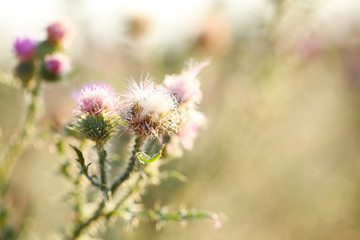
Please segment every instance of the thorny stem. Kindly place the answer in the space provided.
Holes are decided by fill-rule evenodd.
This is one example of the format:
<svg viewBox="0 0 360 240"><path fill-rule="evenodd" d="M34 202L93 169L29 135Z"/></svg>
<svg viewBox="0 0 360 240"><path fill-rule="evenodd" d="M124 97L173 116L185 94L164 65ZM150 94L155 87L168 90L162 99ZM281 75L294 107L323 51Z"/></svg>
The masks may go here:
<svg viewBox="0 0 360 240"><path fill-rule="evenodd" d="M83 215L83 204L82 185L82 176L79 174L75 182L75 202L74 209L76 222L79 223L82 221Z"/></svg>
<svg viewBox="0 0 360 240"><path fill-rule="evenodd" d="M38 108L38 103L40 87L41 83L40 79L36 79L36 84L30 93L30 102L28 106L27 114L22 128L20 132L14 140L9 147L7 152L4 155L0 164L0 185L4 185L11 173L16 161L18 156L21 152L22 148L25 146L27 138L29 135L36 119L36 115ZM3 186L1 186L1 191L4 191Z"/></svg>
<svg viewBox="0 0 360 240"><path fill-rule="evenodd" d="M128 165L123 173L113 184L111 188L111 193L114 194L120 185L128 179L130 175L134 168L136 160L136 153L139 151L144 140L144 138L140 136L136 136L135 140L129 161ZM97 209L89 219L84 222L78 224L78 225L74 230L72 235L67 239L74 240L78 239L81 235L84 230L90 226L93 222L97 221L100 217L104 216L103 210L106 204L106 199L104 199L98 205ZM97 144L97 148L99 156L100 165L102 164L102 156L104 159L104 163L106 158L106 153L104 149L103 152L105 153L99 154L103 151L98 151L104 148L99 144ZM134 188L132 187L128 195L124 196L123 201L124 201L134 192ZM106 175L101 173L101 183L103 183L106 178ZM102 172L102 168L104 171L105 169L103 164L103 167L100 166L100 172ZM136 187L138 184L136 182ZM105 181L106 184L106 179Z"/></svg>
<svg viewBox="0 0 360 240"><path fill-rule="evenodd" d="M107 155L106 151L102 142L97 142L96 145L99 161L100 177L100 188L103 192L105 200L109 199L108 198L107 176L107 158L106 160Z"/></svg>
<svg viewBox="0 0 360 240"><path fill-rule="evenodd" d="M95 221L100 217L103 215L103 210L105 206L105 200L103 200L98 206L96 210L92 216L88 220L84 222L79 224L75 229L73 233L70 237L69 239L71 240L75 240L79 238L77 237L80 237L81 233Z"/></svg>
<svg viewBox="0 0 360 240"><path fill-rule="evenodd" d="M118 201L113 209L105 214L106 219L108 219L112 217L117 211L133 194L137 192L139 183L140 183L143 178L142 178L141 174L138 174L135 183L131 186L126 194Z"/></svg>
<svg viewBox="0 0 360 240"><path fill-rule="evenodd" d="M119 177L119 178L114 181L112 185L110 190L112 195L115 193L119 186L129 178L131 173L134 169L137 157L136 156L137 152L140 151L141 146L144 140L143 137L139 136L136 136L135 138L135 142L131 152L131 156L130 156L128 164L125 170Z"/></svg>
<svg viewBox="0 0 360 240"><path fill-rule="evenodd" d="M217 220L217 215L213 213L204 211L190 211L182 210L175 212L164 212L160 209L150 209L145 211L137 212L130 212L128 209L127 211L137 217L146 218L157 222L166 221L180 221L189 219L204 218L208 218L212 219Z"/></svg>

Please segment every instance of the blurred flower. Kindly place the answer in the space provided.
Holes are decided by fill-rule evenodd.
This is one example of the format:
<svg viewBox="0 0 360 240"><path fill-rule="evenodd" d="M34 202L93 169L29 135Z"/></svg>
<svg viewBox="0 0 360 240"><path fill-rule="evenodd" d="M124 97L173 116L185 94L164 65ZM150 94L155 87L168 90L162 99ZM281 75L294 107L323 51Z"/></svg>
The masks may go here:
<svg viewBox="0 0 360 240"><path fill-rule="evenodd" d="M71 29L70 24L65 21L57 21L52 23L46 28L47 32L47 38L49 42L56 44L63 42L68 39L69 35L70 35Z"/></svg>
<svg viewBox="0 0 360 240"><path fill-rule="evenodd" d="M194 43L196 47L209 52L216 54L225 52L229 48L231 44L232 38L230 30L230 25L228 21L225 16L224 12L221 8L214 6L209 12L205 18L203 22L203 26L201 26L200 31L197 35Z"/></svg>
<svg viewBox="0 0 360 240"><path fill-rule="evenodd" d="M160 134L168 134L177 132L178 125L180 122L180 116L177 107L176 99L169 93L156 88L152 82L146 80L138 84L134 81L131 82L127 94L122 96L120 111L120 116L130 130L142 135L146 135L155 137L159 137Z"/></svg>
<svg viewBox="0 0 360 240"><path fill-rule="evenodd" d="M60 53L56 53L58 54L49 55L45 56L45 62L44 62L46 70L50 73L54 74L58 76L64 75L70 72L71 68L70 61L68 57Z"/></svg>
<svg viewBox="0 0 360 240"><path fill-rule="evenodd" d="M83 86L83 87L79 93L77 93L77 98L78 108L74 113L88 113L94 115L107 112L111 113L115 113L118 105L118 98L116 94L112 88L108 85L101 83L91 83Z"/></svg>
<svg viewBox="0 0 360 240"><path fill-rule="evenodd" d="M27 37L24 37L22 38L19 37L15 40L13 48L16 55L20 60L28 60L33 58L35 53L36 48L36 44L37 45L35 41Z"/></svg>
<svg viewBox="0 0 360 240"><path fill-rule="evenodd" d="M188 112L189 118L184 124L182 124L178 131L177 135L179 138L181 144L184 149L189 151L193 149L194 142L197 137L197 134L200 127L204 127L205 126L207 121L205 116L200 112L198 111L192 110Z"/></svg>
<svg viewBox="0 0 360 240"><path fill-rule="evenodd" d="M137 13L132 13L132 14L128 16L128 18L126 22L128 34L135 39L140 37L144 35L145 34L149 27L149 22L150 24L149 17L144 13L139 12Z"/></svg>
<svg viewBox="0 0 360 240"><path fill-rule="evenodd" d="M192 106L201 102L202 94L200 88L200 82L196 77L203 67L209 65L208 60L199 64L194 64L190 62L187 68L181 74L177 75L166 75L163 83L169 92L175 96L179 104L188 104Z"/></svg>

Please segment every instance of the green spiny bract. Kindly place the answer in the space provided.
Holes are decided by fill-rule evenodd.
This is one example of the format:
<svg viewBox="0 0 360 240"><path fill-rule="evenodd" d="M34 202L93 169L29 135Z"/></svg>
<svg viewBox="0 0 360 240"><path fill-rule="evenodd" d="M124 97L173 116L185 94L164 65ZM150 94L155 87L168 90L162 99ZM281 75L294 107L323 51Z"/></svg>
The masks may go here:
<svg viewBox="0 0 360 240"><path fill-rule="evenodd" d="M114 132L116 126L118 122L118 117L114 114L98 114L94 115L90 114L85 114L77 117L75 122L73 125L74 129L78 131L82 136L88 139L98 142L106 142L111 136Z"/></svg>

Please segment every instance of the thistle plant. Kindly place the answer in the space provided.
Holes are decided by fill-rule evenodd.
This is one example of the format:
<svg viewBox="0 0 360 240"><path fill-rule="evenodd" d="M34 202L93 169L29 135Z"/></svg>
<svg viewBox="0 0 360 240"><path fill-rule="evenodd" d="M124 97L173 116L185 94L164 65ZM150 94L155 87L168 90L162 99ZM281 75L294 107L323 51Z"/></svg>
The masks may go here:
<svg viewBox="0 0 360 240"><path fill-rule="evenodd" d="M181 74L165 76L162 84L157 84L150 78L138 81L133 79L129 82L125 93L118 93L108 84L97 82L90 82L84 85L74 95L77 105L73 112L73 116L64 127L63 133L51 132L56 135L58 151L62 159L59 170L68 181L71 190L70 198L74 213L73 220L64 226L59 236L63 239L79 239L91 233L107 229L112 220L119 218L123 219L126 228L134 227L138 221L154 221L158 229L167 221L183 221L196 218L211 218L218 226L220 221L218 215L210 212L193 210L182 208L173 212L164 206L148 209L142 207L141 200L146 188L170 177L185 180L184 176L176 171L165 171L162 167L172 159L180 156L183 149L192 150L199 129L206 125L206 118L198 109L202 96L197 75L209 62L196 64L191 61ZM36 123L39 107L39 94L43 82L55 83L63 80L71 71L70 59L64 54L64 44L68 37L68 28L61 22L56 22L47 26L47 38L42 41L35 41L29 38L18 38L14 44L14 50L19 61L15 69L15 74L25 93L29 95L28 112L23 126L1 158L0 165L0 181L2 200L6 192L6 188L18 155L25 147L31 137L35 137L34 130L39 129ZM115 155L113 149L122 148L116 140L120 138L129 139L127 156ZM7 235L8 230L1 230L2 239L15 239L18 234ZM9 228L8 221L0 221L1 229ZM2 212L11 213L2 202ZM71 143L69 148L63 147L65 142ZM123 165L119 169L116 165Z"/></svg>
<svg viewBox="0 0 360 240"><path fill-rule="evenodd" d="M0 195L1 193L0 206L1 217L0 226L0 238L5 239L14 239L21 233L23 223L10 223L7 216L11 215L11 210L7 208L6 204L4 200L11 175L19 155L29 142L29 139L36 135L36 122L39 110L41 86L44 82L55 81L59 81L65 78L70 68L70 62L68 58L64 56L57 58L58 62L54 63L54 59L51 54L57 54L54 56L59 56L64 50L62 43L59 42L55 43L50 41L52 34L48 31L47 39L41 42L36 41L28 37L19 37L14 41L13 50L18 62L14 70L14 74L15 78L5 82L7 86L13 87L23 91L27 105L25 118L17 134L11 140L9 146L0 154ZM66 30L62 36L67 36Z"/></svg>
<svg viewBox="0 0 360 240"><path fill-rule="evenodd" d="M68 229L69 233L63 238L68 239L77 239L87 232L93 226L103 226L99 229L106 228L113 218L122 217L127 227L133 227L135 222L143 220L148 220L156 222L159 229L167 220L183 221L194 218L212 218L219 224L219 216L211 212L181 209L172 213L164 207L153 209L143 209L138 207L141 202L141 196L145 191L147 186L158 183L165 178L174 177L183 180L184 176L177 171L169 172L162 170L161 166L175 156L168 153L162 156L167 150L167 143L172 148L180 148L191 149L198 129L205 121L205 117L195 109L202 99L200 94L193 98L185 91L196 91L201 94L198 83L196 77L197 73L204 64L196 65L196 71L192 68L185 73L192 73L184 77L184 73L178 76L174 76L176 86L186 86L175 89L165 84L170 82L165 78L164 84L158 85L149 79L137 82L133 80L129 83L126 94L116 94L107 84L86 84L77 96L78 105L74 112L76 117L67 126L71 132L91 141L94 149L97 153L97 160L95 164L85 159L83 151L76 146L72 145L77 157L77 161L80 172L89 181L88 185L103 193L85 201L87 205L97 204L94 211L85 217L79 218L73 226ZM126 159L117 159L112 161L126 162L126 166L120 171L112 171L108 159L111 154L111 136L127 134L131 136L128 155ZM83 216L85 205L75 208L75 216ZM184 144L170 144L180 138ZM80 203L76 196L73 203ZM189 82L187 86L181 84L185 81ZM182 99L178 96L187 96L187 99ZM192 85L195 89L190 87L192 81L196 83ZM93 171L98 174L89 174ZM175 95L175 90L180 92ZM97 168L92 167L96 164Z"/></svg>

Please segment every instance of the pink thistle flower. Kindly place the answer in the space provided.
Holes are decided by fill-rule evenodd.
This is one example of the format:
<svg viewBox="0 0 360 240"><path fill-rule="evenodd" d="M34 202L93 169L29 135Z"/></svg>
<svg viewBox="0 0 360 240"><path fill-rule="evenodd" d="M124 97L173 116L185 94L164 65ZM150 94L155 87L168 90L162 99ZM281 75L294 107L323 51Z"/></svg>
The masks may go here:
<svg viewBox="0 0 360 240"><path fill-rule="evenodd" d="M21 38L17 37L15 41L13 47L15 53L17 57L21 60L28 60L33 58L35 53L37 43L33 40L29 38L25 37Z"/></svg>
<svg viewBox="0 0 360 240"><path fill-rule="evenodd" d="M63 42L69 37L71 30L70 24L65 21L56 21L51 24L46 28L47 32L47 38L51 43L55 43L55 44Z"/></svg>
<svg viewBox="0 0 360 240"><path fill-rule="evenodd" d="M194 64L190 62L187 69L182 72L181 74L177 75L166 75L163 84L167 88L169 92L175 96L179 104L188 104L191 106L200 103L202 98L202 94L200 88L200 81L196 78L198 74L205 66L209 65L208 60L199 64Z"/></svg>
<svg viewBox="0 0 360 240"><path fill-rule="evenodd" d="M115 113L117 109L118 105L118 99L117 95L113 89L109 85L101 83L91 83L83 86L81 90L77 95L78 108L75 112L76 114L87 113L92 115L96 115L106 113Z"/></svg>
<svg viewBox="0 0 360 240"><path fill-rule="evenodd" d="M193 149L194 142L197 137L198 133L198 131L200 128L205 126L207 121L205 116L200 112L194 110L190 110L188 114L189 114L189 118L180 128L177 134L179 138L180 142L184 149L189 151Z"/></svg>
<svg viewBox="0 0 360 240"><path fill-rule="evenodd" d="M71 69L71 66L70 61L68 57L60 53L56 53L58 54L49 55L45 56L45 67L47 71L53 74L58 75L63 75L69 73Z"/></svg>
<svg viewBox="0 0 360 240"><path fill-rule="evenodd" d="M146 80L138 84L134 81L131 82L127 94L122 96L123 97L120 108L120 116L128 128L129 129L141 135L157 137L161 134L177 133L177 128L181 120L180 115L177 109L177 103L175 98L171 94L166 91L163 91L156 87L152 82Z"/></svg>

